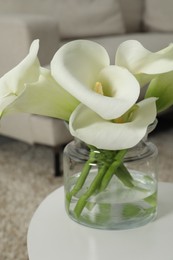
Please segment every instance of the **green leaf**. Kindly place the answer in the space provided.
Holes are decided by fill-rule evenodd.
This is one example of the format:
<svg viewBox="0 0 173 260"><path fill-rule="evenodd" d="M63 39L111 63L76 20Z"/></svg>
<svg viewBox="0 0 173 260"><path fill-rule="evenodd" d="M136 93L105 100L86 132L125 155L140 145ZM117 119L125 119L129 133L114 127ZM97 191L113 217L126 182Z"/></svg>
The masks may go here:
<svg viewBox="0 0 173 260"><path fill-rule="evenodd" d="M145 98L153 97L157 97L159 99L156 101L157 111L160 112L168 108L172 105L173 105L173 72L168 72L170 73L165 73L158 76L152 80L148 88L146 93Z"/></svg>

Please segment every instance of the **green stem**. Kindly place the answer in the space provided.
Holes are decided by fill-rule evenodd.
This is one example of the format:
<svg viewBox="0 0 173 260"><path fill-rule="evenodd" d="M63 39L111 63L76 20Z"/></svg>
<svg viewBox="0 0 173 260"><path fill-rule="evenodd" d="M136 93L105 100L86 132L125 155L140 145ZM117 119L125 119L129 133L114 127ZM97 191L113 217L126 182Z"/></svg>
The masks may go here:
<svg viewBox="0 0 173 260"><path fill-rule="evenodd" d="M114 172L116 173L114 173L122 183L126 186L130 188L133 188L134 187L133 180L133 179L130 173L124 165L123 162L119 167L117 171Z"/></svg>
<svg viewBox="0 0 173 260"><path fill-rule="evenodd" d="M97 189L100 185L100 181L101 182L104 175L108 168L107 164L104 164L103 167L101 167L98 173L91 184L87 191L81 196L76 205L74 211L75 216L78 218L80 215L87 202L87 200Z"/></svg>
<svg viewBox="0 0 173 260"><path fill-rule="evenodd" d="M92 166L91 164L95 161L95 152L93 151L91 151L89 160L86 162L78 179L75 185L71 191L66 194L66 198L68 202L68 206L70 204L72 197L73 196L78 193L78 192L83 186Z"/></svg>
<svg viewBox="0 0 173 260"><path fill-rule="evenodd" d="M112 177L118 168L122 163L124 157L127 151L128 150L121 150L116 154L115 159L108 169L103 179L100 187L100 191L106 190L105 189L108 185Z"/></svg>

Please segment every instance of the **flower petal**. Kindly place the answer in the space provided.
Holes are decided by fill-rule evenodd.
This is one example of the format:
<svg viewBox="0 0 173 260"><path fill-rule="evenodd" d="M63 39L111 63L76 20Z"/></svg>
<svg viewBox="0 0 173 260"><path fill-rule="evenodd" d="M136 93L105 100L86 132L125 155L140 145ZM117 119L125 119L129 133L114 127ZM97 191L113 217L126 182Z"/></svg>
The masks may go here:
<svg viewBox="0 0 173 260"><path fill-rule="evenodd" d="M132 74L126 69L121 67L115 66L109 66L101 70L101 71L98 77L98 81L102 83L103 89L103 93L107 95L106 96L100 95L96 96L95 99L95 104L98 105L98 110L96 106L95 110L96 112L106 119L113 119L119 117L127 111L137 100L139 96L140 92L140 87L138 82ZM100 114L99 112L102 108L102 112ZM91 105L88 106L91 108Z"/></svg>
<svg viewBox="0 0 173 260"><path fill-rule="evenodd" d="M0 115L5 108L7 106L16 99L18 95L22 92L25 87L25 83L30 83L35 81L39 79L38 78L40 73L40 67L37 55L39 47L39 41L35 40L31 45L29 53L22 62L17 65L17 66L0 78Z"/></svg>
<svg viewBox="0 0 173 260"><path fill-rule="evenodd" d="M133 76L126 70L122 68L109 66L109 58L105 49L97 43L83 40L77 40L69 43L63 46L55 55L51 63L51 70L53 76L58 83L72 95L82 103L89 107L94 111L104 118L111 119L122 115L136 101L139 95L139 87L138 83ZM94 91L94 87L97 81L103 81L104 86L109 89L110 96L103 96ZM129 93L128 100L127 97L122 97L126 89Z"/></svg>
<svg viewBox="0 0 173 260"><path fill-rule="evenodd" d="M155 119L156 115L156 111L155 98L150 98L142 101L138 103L138 108L135 113L133 120L131 122L118 124L110 121L106 121L93 111L82 104L81 104L75 109L70 118L69 124L69 128L72 135L78 138L88 144L93 145L99 149L117 150L126 149L130 148L134 146L145 136L147 129L148 125L152 123Z"/></svg>
<svg viewBox="0 0 173 260"><path fill-rule="evenodd" d="M72 111L76 108L79 103L78 101L62 88L58 84L52 77L49 70L41 68L41 73L38 81L31 84L27 84L25 89L17 99L4 111L3 115L16 112L24 112L36 114L58 118L68 121Z"/></svg>
<svg viewBox="0 0 173 260"><path fill-rule="evenodd" d="M150 85L149 85L145 96L146 98L151 97L157 97L158 99L156 103L158 113L168 108L172 105L173 105L173 72L169 72L164 74L159 75L150 82Z"/></svg>
<svg viewBox="0 0 173 260"><path fill-rule="evenodd" d="M110 61L109 62L109 57L105 49L100 45L94 42L86 40L76 40L66 44L59 49L55 54L51 62L51 69L53 77L69 92L73 92L70 94L78 95L80 98L80 94L78 94L78 88L90 88L94 84L96 76L102 68L109 65Z"/></svg>
<svg viewBox="0 0 173 260"><path fill-rule="evenodd" d="M105 112L105 108L100 105L100 99L102 100L101 95L96 93L93 89L95 84L98 79L98 75L101 70L109 65L109 58L107 53L105 49L100 45L94 42L85 40L76 40L68 43L58 50L54 56L51 63L51 71L53 76L58 83L72 95L81 102L92 108L96 112L101 114Z"/></svg>
<svg viewBox="0 0 173 260"><path fill-rule="evenodd" d="M148 50L142 46L142 44L135 40L129 40L122 43L117 50L116 56L115 60L117 65L125 67L134 74L141 74L139 73L148 74L156 74L168 72L173 70L173 44L171 44L167 47L155 53Z"/></svg>

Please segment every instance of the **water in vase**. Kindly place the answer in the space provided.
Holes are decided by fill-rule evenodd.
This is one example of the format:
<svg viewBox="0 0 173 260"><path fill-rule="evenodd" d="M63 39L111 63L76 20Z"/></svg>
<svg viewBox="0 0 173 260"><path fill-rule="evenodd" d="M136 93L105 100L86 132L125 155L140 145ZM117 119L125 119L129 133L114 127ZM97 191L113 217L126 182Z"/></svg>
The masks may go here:
<svg viewBox="0 0 173 260"><path fill-rule="evenodd" d="M90 174L87 179L81 190L74 196L72 198L70 205L67 209L68 213L72 219L84 225L96 228L105 229L127 229L132 228L143 225L147 223L156 217L157 209L156 207L157 203L157 185L156 181L152 178L152 174L149 176L141 172L131 171L131 175L133 178L134 187L132 188L125 187L125 186L115 175L112 179L108 186L104 191L100 192L95 192L86 202L85 206L82 211L78 217L75 216L75 208L78 201L82 194L87 190L91 183L96 173ZM71 178L70 182L75 182L79 175L77 174Z"/></svg>

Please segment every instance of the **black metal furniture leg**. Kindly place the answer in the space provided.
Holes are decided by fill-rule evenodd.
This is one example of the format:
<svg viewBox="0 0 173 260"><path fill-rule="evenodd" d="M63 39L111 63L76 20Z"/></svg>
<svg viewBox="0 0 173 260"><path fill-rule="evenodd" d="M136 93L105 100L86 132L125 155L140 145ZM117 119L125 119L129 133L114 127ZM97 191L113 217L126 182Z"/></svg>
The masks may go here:
<svg viewBox="0 0 173 260"><path fill-rule="evenodd" d="M56 177L61 176L62 176L61 163L61 154L62 148L60 147L56 147L54 150L54 168L55 172L54 174Z"/></svg>

